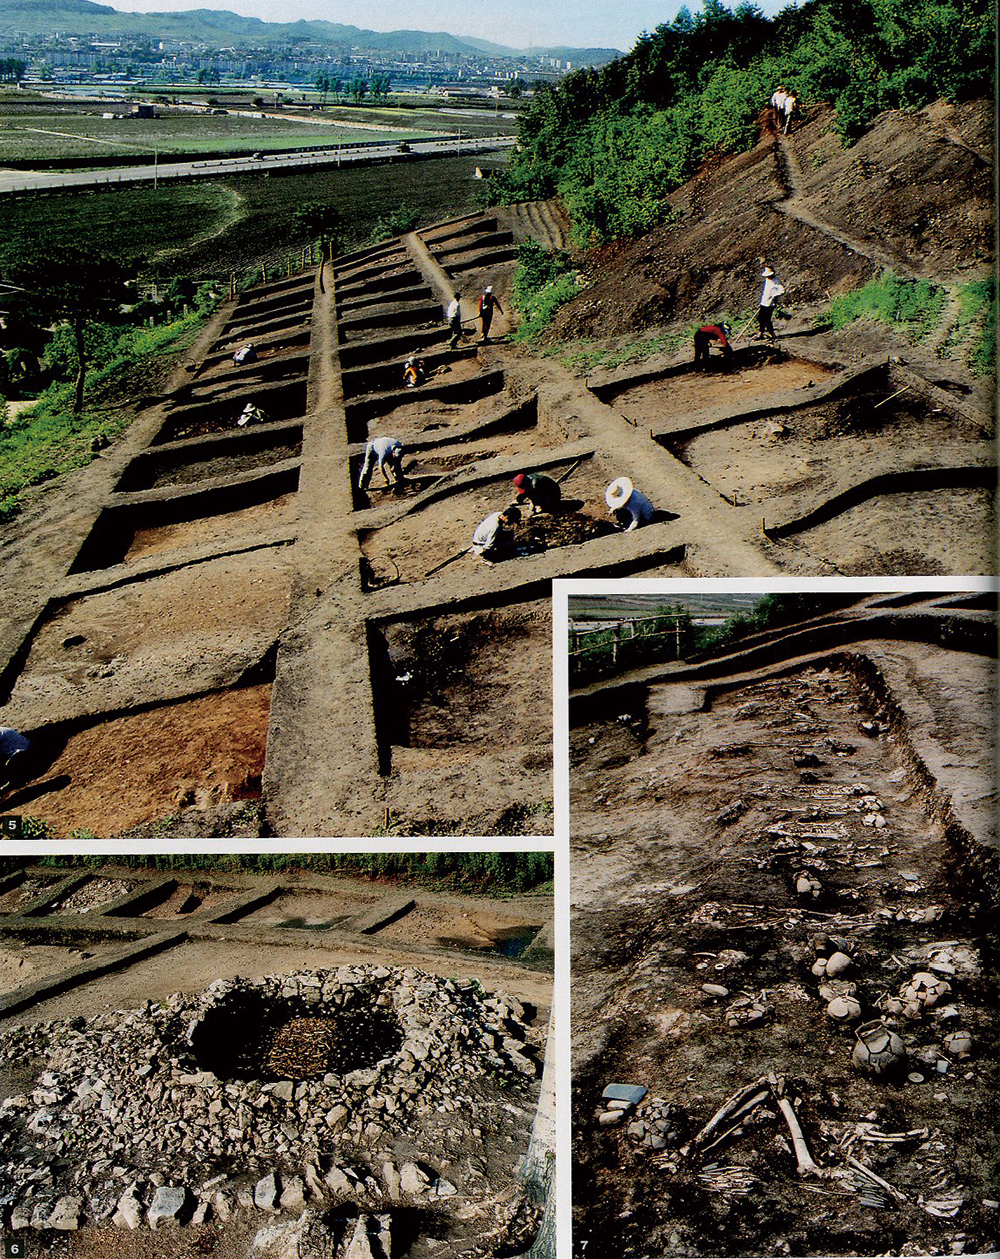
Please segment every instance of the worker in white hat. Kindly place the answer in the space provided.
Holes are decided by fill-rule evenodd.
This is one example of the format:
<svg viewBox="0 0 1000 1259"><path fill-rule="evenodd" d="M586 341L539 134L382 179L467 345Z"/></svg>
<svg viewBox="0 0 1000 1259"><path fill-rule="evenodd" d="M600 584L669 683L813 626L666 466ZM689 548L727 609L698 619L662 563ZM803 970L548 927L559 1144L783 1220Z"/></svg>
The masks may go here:
<svg viewBox="0 0 1000 1259"><path fill-rule="evenodd" d="M764 280L757 317L760 337L767 336L772 342L776 340L772 319L774 302L786 291L771 266L765 265L760 276Z"/></svg>
<svg viewBox="0 0 1000 1259"><path fill-rule="evenodd" d="M485 344L488 339L489 330L493 319L494 310L504 313L499 301L494 294L491 286L487 286L479 299L478 311L482 326L482 336L481 343Z"/></svg>
<svg viewBox="0 0 1000 1259"><path fill-rule="evenodd" d="M650 500L636 488L628 477L622 476L613 481L606 489L605 498L609 511L626 533L632 531L641 525L651 522L655 510Z"/></svg>

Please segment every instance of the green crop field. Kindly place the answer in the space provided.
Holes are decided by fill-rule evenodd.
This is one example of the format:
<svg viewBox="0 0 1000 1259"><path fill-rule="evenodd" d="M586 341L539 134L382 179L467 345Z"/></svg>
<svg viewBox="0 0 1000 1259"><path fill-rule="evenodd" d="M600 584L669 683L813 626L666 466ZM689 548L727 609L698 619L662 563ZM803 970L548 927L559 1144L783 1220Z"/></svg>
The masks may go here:
<svg viewBox="0 0 1000 1259"><path fill-rule="evenodd" d="M71 223L74 242L105 250L111 242L119 256L148 275L156 271L161 278L182 274L206 278L244 269L286 251L294 252L307 242L294 220L297 211L304 202L319 201L336 206L344 221L342 252L369 241L379 221L403 206L412 209L425 224L475 208L475 157L452 157L405 163L282 174L276 172L161 186L158 190L125 187L9 199L4 206L4 231L0 239L0 267L25 253L36 252L41 242L63 237Z"/></svg>
<svg viewBox="0 0 1000 1259"><path fill-rule="evenodd" d="M13 115L7 110L0 112L0 148L6 161L58 160L65 158L88 158L97 166L113 158L139 152L152 156L154 148L159 154L276 151L377 139L396 140L426 134L413 125L377 132L327 124L312 124L277 118L256 119L231 115L221 116L178 114L146 120L132 118L104 119L96 112L81 114L32 112Z"/></svg>

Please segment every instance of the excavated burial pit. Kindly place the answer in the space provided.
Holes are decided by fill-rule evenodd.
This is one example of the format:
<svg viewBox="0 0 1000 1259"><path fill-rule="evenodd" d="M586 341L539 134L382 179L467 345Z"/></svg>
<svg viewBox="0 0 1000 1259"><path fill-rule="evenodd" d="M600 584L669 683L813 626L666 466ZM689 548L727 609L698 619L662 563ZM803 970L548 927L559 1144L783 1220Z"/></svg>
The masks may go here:
<svg viewBox="0 0 1000 1259"><path fill-rule="evenodd" d="M423 394L420 388L395 397L395 404L378 413L365 412L363 405L348 409L348 423L352 441L362 441L375 436L397 436L411 447L423 444L445 444L449 441L477 440L493 433L507 434L536 428L538 422L537 399L534 395L518 406L498 412L498 406L504 403L502 374L498 373L487 392L473 400L464 402Z"/></svg>
<svg viewBox="0 0 1000 1259"><path fill-rule="evenodd" d="M417 352L426 358L433 348L443 352L448 336L447 330L438 323L437 326L411 330L405 333L381 334L365 339L359 338L340 348L340 364L343 371L367 365L395 366L397 374L394 383L402 386L403 365L411 353ZM452 359L450 354L442 356L442 361L448 362Z"/></svg>
<svg viewBox="0 0 1000 1259"><path fill-rule="evenodd" d="M287 383L235 388L232 394L225 394L211 401L180 407L169 415L153 440L154 445L224 432L239 433L241 430L237 422L247 404L252 403L264 412L268 422L273 423L300 418L305 414L307 402L307 382L303 379Z"/></svg>
<svg viewBox="0 0 1000 1259"><path fill-rule="evenodd" d="M203 380L207 377L227 376L238 379L248 374L260 364L282 359L308 349L310 342L310 333L308 329L298 330L293 327L293 331L286 336L276 335L264 336L259 333L241 338L227 337L226 345L217 347L220 352L211 354L204 362L198 379ZM254 345L257 358L240 366L233 362L233 355L239 347L250 343Z"/></svg>
<svg viewBox="0 0 1000 1259"><path fill-rule="evenodd" d="M446 348L435 351L429 350L423 355L428 375L425 383L406 392L425 393L444 385L455 385L473 380L483 373L476 348L467 346L457 351L451 351ZM402 364L406 351L401 349L400 354L391 357L391 361L364 365L357 367L344 367L341 374L344 398L355 399L371 393L397 392L403 389Z"/></svg>
<svg viewBox="0 0 1000 1259"><path fill-rule="evenodd" d="M242 992L209 1010L191 1032L190 1042L199 1067L223 1079L309 1079L329 1073L342 1075L368 1068L396 1053L404 1042L403 1030L394 1012L360 997L351 1005L308 1003L299 999L269 999L259 994Z"/></svg>
<svg viewBox="0 0 1000 1259"><path fill-rule="evenodd" d="M17 914L32 901L42 895L46 889L52 887L58 880L57 876L46 877L33 874L20 880L0 896L0 914ZM2 959L2 951L0 951L0 959Z"/></svg>
<svg viewBox="0 0 1000 1259"><path fill-rule="evenodd" d="M150 503L135 504L103 510L73 564L71 573L85 572L133 562L153 554L210 544L222 552L232 540L252 538L257 542L262 534L292 528L297 514L296 498L299 470L295 468L280 473L264 475L256 480Z"/></svg>
<svg viewBox="0 0 1000 1259"><path fill-rule="evenodd" d="M714 367L708 371L695 370L692 364L663 373L655 378L592 387L592 392L640 428L661 428L667 420L672 424L728 408L738 410L755 404L764 409L772 397L820 383L835 374L834 369L812 361L762 351L763 363L756 354L754 365L725 372Z"/></svg>
<svg viewBox="0 0 1000 1259"><path fill-rule="evenodd" d="M463 379L444 378L444 384L437 380L430 381L415 389L399 389L386 393L369 395L345 404L345 416L349 441L362 441L381 432L393 433L398 422L409 422L417 435L434 433L452 426L467 425L496 409L497 397L505 389L505 378L502 370L475 373Z"/></svg>
<svg viewBox="0 0 1000 1259"><path fill-rule="evenodd" d="M373 308L390 309L401 309L410 304L417 302L429 302L433 300L434 294L429 286L419 282L412 288L395 291L388 294L378 293L371 295L357 296L353 293L345 297L335 292L335 300L339 319L364 318ZM438 304L436 308L443 320L443 308Z"/></svg>
<svg viewBox="0 0 1000 1259"><path fill-rule="evenodd" d="M282 547L202 561L137 582L83 596L58 606L38 632L10 697L15 703L71 696L81 710L99 701L102 692L127 690L139 694L157 687L158 677L185 677L188 690L232 680L265 654L286 625L291 585L291 547Z"/></svg>
<svg viewBox="0 0 1000 1259"><path fill-rule="evenodd" d="M276 383L296 379L305 380L309 370L310 355L297 350L292 353L261 357L251 363L206 375L184 389L183 396L194 404L215 401L226 401L230 390L263 387Z"/></svg>
<svg viewBox="0 0 1000 1259"><path fill-rule="evenodd" d="M395 747L438 748L446 755L450 748L488 745L493 740L501 747L519 744L535 747L537 764L550 763L551 667L551 626L540 604L403 621L385 626L379 647L385 655L373 659L377 718L382 733Z"/></svg>
<svg viewBox="0 0 1000 1259"><path fill-rule="evenodd" d="M352 890L339 890L335 893L287 888L265 905L256 908L239 919L242 924L251 924L257 927L320 930L337 927L343 928L354 918L376 905L384 898L383 893L374 891L369 894Z"/></svg>
<svg viewBox="0 0 1000 1259"><path fill-rule="evenodd" d="M839 472L855 466L859 481L874 461L895 453L904 461L922 446L932 458L935 449L985 441L989 435L953 410L934 404L911 388L893 399L904 383L885 371L865 378L861 388L844 391L818 404L776 409L772 414L703 431L681 439L663 438L664 446L730 501L763 503L786 494L837 482Z"/></svg>
<svg viewBox="0 0 1000 1259"><path fill-rule="evenodd" d="M421 330L435 327L443 334L445 330L442 324L441 307L436 303L407 303L370 313L366 316L351 317L347 312L338 323L338 342L341 346L360 343L370 336L388 329L408 328L414 330Z"/></svg>
<svg viewBox="0 0 1000 1259"><path fill-rule="evenodd" d="M295 425L277 430L271 427L255 426L236 430L234 434L201 443L197 447L160 452L155 448L138 456L129 464L115 488L119 492L132 492L169 485L186 485L213 478L218 478L270 467L277 463L302 456L302 425Z"/></svg>
<svg viewBox="0 0 1000 1259"><path fill-rule="evenodd" d="M995 491L985 488L943 484L940 489L920 491L911 488L863 501L795 534L795 540L817 556L835 560L839 571L846 575L943 575L993 572L996 568L997 505Z"/></svg>
<svg viewBox="0 0 1000 1259"><path fill-rule="evenodd" d="M271 685L266 683L223 691L102 720L28 731L42 766L34 779L5 800L4 809L46 821L57 838L79 830L98 838L115 838L130 828L177 813L178 809L195 805L201 808L259 797L265 752Z"/></svg>
<svg viewBox="0 0 1000 1259"><path fill-rule="evenodd" d="M470 544L475 527L489 514L513 503L516 492L511 484L513 472L466 489L456 489L384 528L359 532L363 554L376 574L390 571L393 564L398 565L403 583L419 581L436 565ZM517 532L517 543L527 555L544 550L576 545L615 532L604 504L604 491L611 477L601 460L591 457L572 471L565 484L562 510L556 515L524 516ZM456 582L482 562L468 554L444 570ZM574 466L574 461L569 459L543 470L555 480ZM517 564L517 556L503 563Z"/></svg>

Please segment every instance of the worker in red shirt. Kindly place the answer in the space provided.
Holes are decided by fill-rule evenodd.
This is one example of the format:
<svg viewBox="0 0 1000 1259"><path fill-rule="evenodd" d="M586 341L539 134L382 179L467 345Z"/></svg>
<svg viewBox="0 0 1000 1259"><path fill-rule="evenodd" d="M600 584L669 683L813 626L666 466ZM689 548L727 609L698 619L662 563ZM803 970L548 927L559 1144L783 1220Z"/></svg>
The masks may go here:
<svg viewBox="0 0 1000 1259"><path fill-rule="evenodd" d="M708 365L710 357L710 346L713 341L718 341L727 367L733 355L732 347L728 339L731 330L729 324L723 323L718 325L705 325L699 328L694 334L694 362L696 366L703 364Z"/></svg>

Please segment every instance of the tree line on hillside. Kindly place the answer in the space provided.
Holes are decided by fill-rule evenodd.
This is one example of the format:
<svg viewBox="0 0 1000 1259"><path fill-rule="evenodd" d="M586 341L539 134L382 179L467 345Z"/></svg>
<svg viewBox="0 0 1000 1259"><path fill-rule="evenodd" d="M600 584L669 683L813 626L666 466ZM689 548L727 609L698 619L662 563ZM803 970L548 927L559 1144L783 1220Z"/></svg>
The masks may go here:
<svg viewBox="0 0 1000 1259"><path fill-rule="evenodd" d="M854 142L884 109L919 109L939 98L954 101L994 95L995 12L991 0L810 0L800 8L787 8L771 20L746 0L731 12L720 0L703 0L703 11L695 16L683 7L674 21L641 36L631 53L602 67L574 72L554 86L539 85L531 106L519 118L519 148L508 170L492 176L490 192L494 201L509 202L561 195L575 225L577 243L590 244L640 234L669 218L668 194L690 178L706 155L747 150L757 140L759 115L778 83L794 90L804 106L825 101L836 111L835 125L844 143Z"/></svg>

